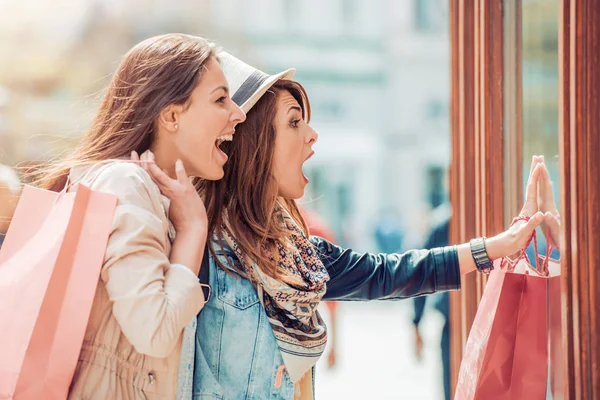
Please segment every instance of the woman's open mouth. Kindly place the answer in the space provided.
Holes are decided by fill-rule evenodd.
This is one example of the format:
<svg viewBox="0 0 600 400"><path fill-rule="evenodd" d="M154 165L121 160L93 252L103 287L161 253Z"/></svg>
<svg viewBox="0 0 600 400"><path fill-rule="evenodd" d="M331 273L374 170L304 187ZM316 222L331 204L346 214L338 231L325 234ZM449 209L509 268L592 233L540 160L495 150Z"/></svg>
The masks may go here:
<svg viewBox="0 0 600 400"><path fill-rule="evenodd" d="M314 155L314 151L311 151L304 161L302 165L301 172L305 183L307 184L309 183L309 179L306 176L303 170L304 163Z"/></svg>
<svg viewBox="0 0 600 400"><path fill-rule="evenodd" d="M233 139L233 134L228 134L230 135L222 135L217 138L215 142L215 146L217 154L223 161L224 164L227 160L228 158L227 154L219 147L225 142L234 140Z"/></svg>

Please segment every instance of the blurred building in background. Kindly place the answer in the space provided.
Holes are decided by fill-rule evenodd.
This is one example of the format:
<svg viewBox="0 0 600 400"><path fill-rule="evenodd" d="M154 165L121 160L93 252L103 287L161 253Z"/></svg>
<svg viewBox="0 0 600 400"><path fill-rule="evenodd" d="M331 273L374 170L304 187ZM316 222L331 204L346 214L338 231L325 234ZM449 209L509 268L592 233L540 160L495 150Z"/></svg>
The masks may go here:
<svg viewBox="0 0 600 400"><path fill-rule="evenodd" d="M315 0L263 0L250 2L238 1L213 1L212 15L219 24L215 36L223 46L269 72L276 72L289 67L297 68L296 79L306 87L314 110L312 123L320 135L316 154L306 171L311 181L304 201L327 219L342 242L361 250L378 250L373 238L375 223L381 216L395 215L407 234L408 244L417 244L426 230L424 222L430 206L436 206L443 201L443 171L449 162L449 50L447 2L436 0L393 1L345 0L322 2Z"/></svg>
<svg viewBox="0 0 600 400"><path fill-rule="evenodd" d="M180 1L152 0L123 2L114 0L25 0L18 2L0 0L0 59L9 61L0 64L0 162L12 165L42 161L68 149L87 129L97 108L104 88L123 54L135 43L155 34L174 32L198 34L214 40L233 54L266 71L273 72L292 67L297 69L296 79L307 88L313 108L313 125L320 134L316 156L308 163L306 172L311 181L304 201L327 220L343 243L361 250L377 250L373 237L375 221L384 213L396 215L407 235L408 244L417 244L426 230L426 212L443 200L442 172L449 163L449 48L447 2L439 0L335 0L324 2L316 0L217 0Z"/></svg>

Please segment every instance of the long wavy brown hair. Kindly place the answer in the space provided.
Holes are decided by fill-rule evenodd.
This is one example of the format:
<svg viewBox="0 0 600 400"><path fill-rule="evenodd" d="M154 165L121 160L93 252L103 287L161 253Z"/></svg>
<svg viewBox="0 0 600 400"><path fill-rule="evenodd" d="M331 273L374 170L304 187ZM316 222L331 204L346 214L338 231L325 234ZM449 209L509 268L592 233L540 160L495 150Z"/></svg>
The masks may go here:
<svg viewBox="0 0 600 400"><path fill-rule="evenodd" d="M279 198L277 185L273 176L273 162L276 134L275 119L277 111L277 100L281 92L287 91L297 100L302 109L303 117L306 121L310 120L311 111L306 91L299 83L288 80L279 80L263 96L247 114L246 121L237 126L233 142L224 143L222 147L229 157L224 176L220 181L202 181L201 187L205 200L209 221L209 238L216 236L222 248L224 242L223 231L226 214L228 225L239 246L241 252L257 262L263 271L272 277L277 278L281 276L277 262L276 241L286 246L285 237L291 234L276 216L277 201L284 206L308 237L308 228L294 200ZM210 250L214 257L216 248L211 243ZM232 265L230 267L242 275L247 275ZM215 257L221 268L225 267Z"/></svg>
<svg viewBox="0 0 600 400"><path fill-rule="evenodd" d="M192 92L199 82L210 58L215 56L215 51L209 42L202 38L180 34L167 34L147 39L134 46L124 57L110 83L91 128L76 147L67 156L52 161L46 166L35 171L31 179L36 186L56 191L61 190L65 185L70 169L77 166L114 158L128 158L133 150L140 154L149 149L154 139L157 118L162 110L170 104L188 104Z"/></svg>

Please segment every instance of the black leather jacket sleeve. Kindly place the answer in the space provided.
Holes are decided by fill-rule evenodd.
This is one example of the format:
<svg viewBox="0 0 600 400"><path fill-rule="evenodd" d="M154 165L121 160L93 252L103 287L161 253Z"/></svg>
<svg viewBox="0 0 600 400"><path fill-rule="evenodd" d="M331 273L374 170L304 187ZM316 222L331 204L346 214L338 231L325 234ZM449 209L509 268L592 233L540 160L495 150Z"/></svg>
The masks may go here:
<svg viewBox="0 0 600 400"><path fill-rule="evenodd" d="M312 236L310 240L317 247L321 258L330 276L324 300L383 300L408 298L440 291L460 290L460 274L457 250L454 246L450 247L436 248L429 250L412 250L402 254L381 254L359 253L335 245L319 237Z"/></svg>

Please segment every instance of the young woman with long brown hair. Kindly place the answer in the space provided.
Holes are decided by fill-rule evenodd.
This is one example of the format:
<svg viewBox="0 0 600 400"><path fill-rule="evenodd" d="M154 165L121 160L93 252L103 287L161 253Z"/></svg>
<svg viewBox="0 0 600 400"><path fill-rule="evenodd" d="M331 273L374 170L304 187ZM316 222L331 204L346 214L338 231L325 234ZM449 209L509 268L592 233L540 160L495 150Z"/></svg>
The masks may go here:
<svg viewBox="0 0 600 400"><path fill-rule="evenodd" d="M270 76L223 52L219 57L232 89L232 98L248 113L247 120L240 125L234 141L224 146L230 158L223 180L204 182L203 189L209 217L210 257L208 268L202 270L215 293L198 316L195 362L186 379L193 375L193 395L202 398L269 398L273 399L314 398L314 366L325 348L327 331L317 309L320 300L352 300L397 299L460 288L460 276L475 270L486 272L492 268L492 260L516 253L526 244L536 226L542 222L544 215L538 211L537 196L538 179L545 165L537 159L533 160L525 204L522 211L528 221L519 221L507 231L488 239L478 238L462 245L428 250L415 250L400 254L362 254L336 246L321 238L311 237L295 203L303 194L308 181L302 172L303 163L313 155L312 147L319 135L309 126L310 108L307 94L299 83L290 80L294 71L290 70L276 76Z"/></svg>
<svg viewBox="0 0 600 400"><path fill-rule="evenodd" d="M190 360L180 359L183 328L195 326L194 319L205 303L205 295L197 277L201 264L207 233L207 217L204 205L188 175L209 180L221 179L227 157L218 146L232 138L236 125L245 119L245 115L229 96L228 84L212 47L202 38L177 34L169 34L148 39L133 47L125 56L113 77L91 129L70 155L41 171L36 182L41 187L58 191L69 185L81 183L95 190L116 194L118 201L101 275L69 397L73 399L171 399L176 397L179 367L186 368ZM127 162L132 155L137 161L142 153L145 164Z"/></svg>

